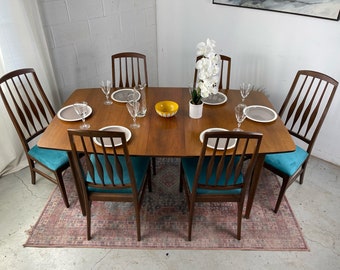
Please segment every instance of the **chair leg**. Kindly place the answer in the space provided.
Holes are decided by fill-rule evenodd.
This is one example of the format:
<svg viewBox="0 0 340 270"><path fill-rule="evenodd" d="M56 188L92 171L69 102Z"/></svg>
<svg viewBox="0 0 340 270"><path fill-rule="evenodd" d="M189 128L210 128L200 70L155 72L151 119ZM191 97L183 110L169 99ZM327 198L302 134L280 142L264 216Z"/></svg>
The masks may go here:
<svg viewBox="0 0 340 270"><path fill-rule="evenodd" d="M137 240L140 241L141 241L141 235L140 220L140 213L138 205L135 205L135 211L136 219L137 235Z"/></svg>
<svg viewBox="0 0 340 270"><path fill-rule="evenodd" d="M152 192L152 188L151 173L151 168L149 165L147 174L146 178L147 176L146 182L147 180L148 190L150 192Z"/></svg>
<svg viewBox="0 0 340 270"><path fill-rule="evenodd" d="M36 173L34 169L34 162L30 159L28 159L29 166L30 168L31 178L31 182L34 186L36 183Z"/></svg>
<svg viewBox="0 0 340 270"><path fill-rule="evenodd" d="M153 175L156 175L156 158L154 157L152 157L152 161Z"/></svg>
<svg viewBox="0 0 340 270"><path fill-rule="evenodd" d="M299 182L301 186L303 183L305 172L306 167L307 163L305 161L305 165L304 163L301 169L302 171L302 173L300 175L299 179L300 178Z"/></svg>
<svg viewBox="0 0 340 270"><path fill-rule="evenodd" d="M180 166L180 179L179 188L179 192L182 192L183 190L183 186L184 182L183 184L184 178L183 180L184 176L184 173L183 168L181 163Z"/></svg>
<svg viewBox="0 0 340 270"><path fill-rule="evenodd" d="M85 206L86 215L87 223L87 240L91 240L91 201L87 201Z"/></svg>
<svg viewBox="0 0 340 270"><path fill-rule="evenodd" d="M289 180L289 178L283 178L281 187L277 202L275 207L274 212L277 213L279 209L281 203L286 190L288 186Z"/></svg>
<svg viewBox="0 0 340 270"><path fill-rule="evenodd" d="M192 227L194 211L194 202L192 202L189 198L189 209L188 226L188 241L191 241L192 231Z"/></svg>
<svg viewBox="0 0 340 270"><path fill-rule="evenodd" d="M55 172L56 180L57 180L57 184L61 193L64 203L67 209L68 207L69 209L69 204L64 183L62 176L62 173L60 172Z"/></svg>
<svg viewBox="0 0 340 270"><path fill-rule="evenodd" d="M237 239L240 240L241 240L241 232L242 222L242 218L243 204L239 202L238 204L237 202L238 208L237 225Z"/></svg>

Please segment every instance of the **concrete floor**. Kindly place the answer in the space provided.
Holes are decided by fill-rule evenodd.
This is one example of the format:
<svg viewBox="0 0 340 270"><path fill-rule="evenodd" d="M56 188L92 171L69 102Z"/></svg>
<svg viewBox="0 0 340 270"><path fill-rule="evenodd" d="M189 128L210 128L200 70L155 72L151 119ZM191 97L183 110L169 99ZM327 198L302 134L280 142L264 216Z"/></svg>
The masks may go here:
<svg viewBox="0 0 340 270"><path fill-rule="evenodd" d="M26 231L35 224L52 191L55 187L51 182L40 179L35 186L31 185L29 172L27 168L11 175L0 178L0 269L125 269L244 269L340 269L340 168L315 158L311 158L305 178L305 183L301 186L296 183L287 191L287 197L302 229L310 251L304 252L235 251L197 250L135 250L72 248L26 248L22 246L27 239Z"/></svg>

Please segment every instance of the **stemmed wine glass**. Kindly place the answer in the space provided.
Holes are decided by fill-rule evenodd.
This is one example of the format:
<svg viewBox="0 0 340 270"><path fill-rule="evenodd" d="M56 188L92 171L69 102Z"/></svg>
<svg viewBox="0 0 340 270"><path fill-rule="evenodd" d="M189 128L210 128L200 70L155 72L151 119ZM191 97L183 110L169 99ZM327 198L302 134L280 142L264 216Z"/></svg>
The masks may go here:
<svg viewBox="0 0 340 270"><path fill-rule="evenodd" d="M245 82L241 83L240 88L240 92L242 99L242 103L244 102L246 98L250 93L252 89L252 85L249 83L243 83Z"/></svg>
<svg viewBox="0 0 340 270"><path fill-rule="evenodd" d="M128 95L127 97L127 101L126 106L128 110L128 111L133 119L133 123L129 126L134 129L141 127L139 123L136 123L136 118L139 111L140 104L138 101L138 93L136 92L133 93Z"/></svg>
<svg viewBox="0 0 340 270"><path fill-rule="evenodd" d="M246 105L241 103L242 104L238 104L235 108L235 116L238 124L237 128L234 128L234 131L244 131L240 128L242 123L246 117L245 113L244 111L247 106Z"/></svg>
<svg viewBox="0 0 340 270"><path fill-rule="evenodd" d="M110 99L109 101L109 96L112 84L111 85L111 81L107 80L106 82L104 81L102 81L100 86L102 91L105 95L106 99L104 102L105 105L111 105L113 103Z"/></svg>
<svg viewBox="0 0 340 270"><path fill-rule="evenodd" d="M85 123L85 118L88 112L87 110L88 110L87 102L83 101L82 102L78 102L73 104L73 107L76 113L80 116L82 121L82 125L80 125L80 129L86 129L90 128L90 124Z"/></svg>

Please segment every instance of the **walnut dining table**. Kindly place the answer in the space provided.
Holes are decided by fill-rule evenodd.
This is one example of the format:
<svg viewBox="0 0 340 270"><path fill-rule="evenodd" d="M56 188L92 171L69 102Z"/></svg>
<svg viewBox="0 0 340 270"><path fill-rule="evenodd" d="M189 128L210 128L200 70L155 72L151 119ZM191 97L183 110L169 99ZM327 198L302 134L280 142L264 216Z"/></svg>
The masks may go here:
<svg viewBox="0 0 340 270"><path fill-rule="evenodd" d="M141 127L137 129L130 129L132 136L128 143L129 155L139 156L162 157L182 157L199 156L202 144L199 138L201 132L209 128L222 128L230 130L234 129L237 125L233 107L242 102L239 90L219 90L227 96L227 101L219 105L204 105L202 118L198 119L189 118L189 101L190 97L188 88L174 87L146 87L147 111L146 116L142 118L136 118ZM253 175L248 196L245 217L249 218L264 160L265 155L269 153L277 153L295 151L295 145L289 133L279 116L275 121L267 123L258 122L247 119L243 122L241 128L245 131L262 133L263 137L256 168ZM104 105L105 97L99 88L76 89L65 102L63 107L85 100L92 109L91 115L85 121L91 125L90 129L96 130L108 126L117 125L129 128L132 120L124 103L114 101L112 105ZM62 121L56 115L38 141L38 147L70 151L71 147L69 143L67 129L79 129L80 121ZM176 115L170 118L164 118L158 115L154 108L155 104L163 100L171 100L178 103L179 109ZM252 91L245 101L246 105L259 105L274 108L267 97L261 92Z"/></svg>

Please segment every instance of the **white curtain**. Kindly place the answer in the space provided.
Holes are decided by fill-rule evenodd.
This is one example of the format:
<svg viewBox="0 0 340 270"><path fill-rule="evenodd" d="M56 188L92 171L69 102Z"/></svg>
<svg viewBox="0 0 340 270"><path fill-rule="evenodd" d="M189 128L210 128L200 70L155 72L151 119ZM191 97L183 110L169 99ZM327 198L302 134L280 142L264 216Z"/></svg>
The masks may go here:
<svg viewBox="0 0 340 270"><path fill-rule="evenodd" d="M60 103L59 94L57 90L56 83L53 73L39 12L37 0L0 0L0 77L11 71L22 68L34 68L43 87L52 104L56 108ZM0 102L0 176L6 174L19 170L28 165L19 139L2 101Z"/></svg>

